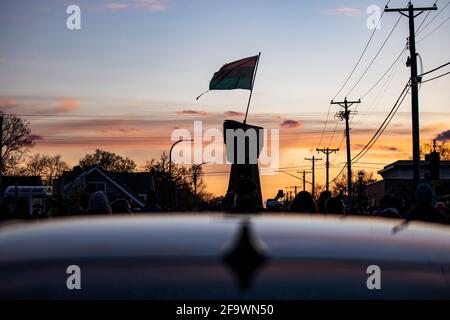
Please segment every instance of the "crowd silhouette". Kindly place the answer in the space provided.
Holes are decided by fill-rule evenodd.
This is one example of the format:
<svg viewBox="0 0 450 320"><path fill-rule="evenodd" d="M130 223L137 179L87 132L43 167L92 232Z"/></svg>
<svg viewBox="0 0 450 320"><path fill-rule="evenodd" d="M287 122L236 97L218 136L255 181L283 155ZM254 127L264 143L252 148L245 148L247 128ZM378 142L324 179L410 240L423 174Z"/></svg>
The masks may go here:
<svg viewBox="0 0 450 320"><path fill-rule="evenodd" d="M252 180L243 176L222 200L221 205L217 207L215 211L221 211L246 214L270 212L286 212L298 214L316 214L355 215L384 218L401 219L408 221L416 220L428 222L446 224L450 223L450 212L448 204L442 201L435 201L436 198L432 188L427 184L420 184L416 189L413 203L408 206L402 198L392 194L384 194L378 207L371 207L364 196L356 197L351 204L345 204L346 200L342 193L334 196L328 191L323 191L316 200L310 192L304 191L298 192L291 201L281 201L286 195L280 190L274 199L267 199L266 208L260 206L257 184ZM52 200L47 213L35 214L34 208L30 216L27 198L21 197L14 199L3 199L0 209L0 220L15 219L27 219L74 215L101 215L147 213L156 213L166 211L160 206L157 193L152 190L147 193L145 206L138 210L134 209L129 199L121 198L110 200L105 192L101 191L94 192L88 197L82 196L78 204L69 207L61 196Z"/></svg>

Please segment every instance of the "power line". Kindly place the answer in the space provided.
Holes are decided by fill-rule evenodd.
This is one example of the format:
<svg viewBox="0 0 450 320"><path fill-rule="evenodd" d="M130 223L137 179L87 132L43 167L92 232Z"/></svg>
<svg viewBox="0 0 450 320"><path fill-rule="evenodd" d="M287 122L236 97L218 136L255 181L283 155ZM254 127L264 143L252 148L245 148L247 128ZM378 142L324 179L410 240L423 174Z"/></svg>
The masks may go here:
<svg viewBox="0 0 450 320"><path fill-rule="evenodd" d="M432 34L447 22L450 18L450 16L448 17L440 24L434 29L425 36L417 41L417 43L418 43L424 40Z"/></svg>
<svg viewBox="0 0 450 320"><path fill-rule="evenodd" d="M450 62L448 62L444 64L433 69L421 74L421 75L418 76L421 77L422 77L426 75L434 72L440 69L446 67L444 66L450 65Z"/></svg>
<svg viewBox="0 0 450 320"><path fill-rule="evenodd" d="M396 112L399 108L407 95L409 91L409 82L405 87L400 95L396 101L396 102L386 118L383 122L380 127L374 135L369 141L363 149L352 159L352 163L356 163L369 151L379 138L384 132L387 127L390 123Z"/></svg>
<svg viewBox="0 0 450 320"><path fill-rule="evenodd" d="M387 37L382 44L380 48L375 55L358 80L350 90L347 94L346 96L348 96L352 93L355 88L360 82L366 74L370 68L373 64L376 59L379 55L382 50L390 38L394 31L397 27L402 17L403 16L399 16L395 24L391 30Z"/></svg>
<svg viewBox="0 0 450 320"><path fill-rule="evenodd" d="M418 35L428 27L444 10L449 6L450 2L450 1L448 2L447 2L445 6L440 10L437 13L422 29L417 31L416 36ZM436 3L435 4L436 6Z"/></svg>
<svg viewBox="0 0 450 320"><path fill-rule="evenodd" d="M416 35L419 32L422 26L427 19L431 12L432 11L428 11L426 15L419 26L416 31ZM433 6L436 6L439 0L436 0Z"/></svg>
<svg viewBox="0 0 450 320"><path fill-rule="evenodd" d="M331 108L332 107L331 102L329 105L327 114L323 130L322 131L322 132L319 142L317 146L318 147L320 146L323 140L323 136L326 129L328 123L328 119L330 114Z"/></svg>
<svg viewBox="0 0 450 320"><path fill-rule="evenodd" d="M344 82L341 86L338 91L335 95L332 100L336 99L336 98L342 91L347 84L350 79L359 65L370 44L379 25L380 24L385 12L383 11L381 14L380 18L377 23L377 24L373 30L363 50L354 66ZM327 126L329 117L331 112L332 105L330 102L328 109L326 120L324 126L323 131L325 131ZM323 135L321 135L321 137L317 146L318 147L320 146L323 140ZM385 6L387 6L390 4L391 0L388 0Z"/></svg>
<svg viewBox="0 0 450 320"><path fill-rule="evenodd" d="M360 77L354 85L347 94L348 97L351 93L360 82L373 64L386 44L389 39L399 23L401 16L400 16L388 35L375 55ZM334 100L339 94L348 82L350 78L353 74L360 62L363 56L367 49L368 45L372 39L373 36L377 28L375 28L371 35L368 42L365 47L362 54L358 60L355 66L349 76L341 87L340 89L333 99ZM365 95L366 95L372 90L376 87L383 77L389 72L390 67L377 82ZM329 146L330 146L334 137L334 133L330 139ZM325 123L324 130L325 130L328 120L329 115L328 115ZM380 22L383 15L384 15L384 10L378 22L377 27ZM390 1L387 2L386 6L389 6ZM351 122L355 116L352 114ZM331 104L329 105L329 112L331 108ZM336 131L338 126L336 124L335 131ZM398 59L401 57L402 52L399 56ZM321 142L323 137L321 137L320 142ZM397 60L394 62L394 65Z"/></svg>
<svg viewBox="0 0 450 320"><path fill-rule="evenodd" d="M378 27L383 17L385 12L383 11L378 22L370 36L360 56L352 70L340 88L337 93L333 98L332 100L333 100L339 95L346 85L355 71L362 59L369 46ZM385 6L387 6L390 4L391 0L389 0L386 4Z"/></svg>
<svg viewBox="0 0 450 320"><path fill-rule="evenodd" d="M405 47L396 58L394 61L382 75L375 83L375 84L366 91L361 97L361 99L362 99L368 95L372 90L378 86L378 85L382 80L388 73L396 64L402 56L405 51L406 51L406 47Z"/></svg>
<svg viewBox="0 0 450 320"><path fill-rule="evenodd" d="M333 133L330 139L330 141L328 145L328 148L330 148L334 138L335 134L337 131L337 129L339 125L340 121L336 120L336 125L334 129Z"/></svg>
<svg viewBox="0 0 450 320"><path fill-rule="evenodd" d="M430 81L435 80L442 77L447 75L450 74L450 72L446 72L448 73L445 73L427 80L421 82L421 83L425 83Z"/></svg>
<svg viewBox="0 0 450 320"><path fill-rule="evenodd" d="M356 156L352 158L351 162L352 164L358 162L372 147L387 127L401 104L406 96L409 90L407 90L409 87L409 81L403 90L393 107L386 118L383 122L380 127L366 145ZM335 182L341 175L347 167L347 162L340 171L330 183ZM343 141L345 137L342 138L341 145Z"/></svg>

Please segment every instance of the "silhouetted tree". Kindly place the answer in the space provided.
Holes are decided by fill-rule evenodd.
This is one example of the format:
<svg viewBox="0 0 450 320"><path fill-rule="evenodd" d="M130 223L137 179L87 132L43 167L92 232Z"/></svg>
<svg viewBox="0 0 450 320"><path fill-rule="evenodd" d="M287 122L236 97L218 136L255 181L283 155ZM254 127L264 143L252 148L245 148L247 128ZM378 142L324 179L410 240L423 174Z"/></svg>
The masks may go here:
<svg viewBox="0 0 450 320"><path fill-rule="evenodd" d="M342 190L347 190L347 175L348 174L344 173L337 179L331 185L331 190L333 194L334 195L338 195L341 189ZM371 183L377 181L374 177L374 173L372 171L368 172L364 170L357 171L363 173L363 184L368 185L366 184ZM359 183L359 179L357 175L356 176L352 170L352 182L353 194L357 194L358 193Z"/></svg>
<svg viewBox="0 0 450 320"><path fill-rule="evenodd" d="M3 162L2 174L10 174L14 173L18 166L23 160L23 154L29 150L34 145L29 122L22 119L14 115L8 115L4 117L2 132L2 146L1 154Z"/></svg>
<svg viewBox="0 0 450 320"><path fill-rule="evenodd" d="M440 159L443 160L450 160L450 144L445 141L438 141L436 144L436 151L440 153ZM427 154L432 153L430 152L434 151L433 143L427 143L429 142L421 144L421 154L423 157Z"/></svg>
<svg viewBox="0 0 450 320"><path fill-rule="evenodd" d="M70 170L66 162L62 160L60 155L52 156L44 155L40 155L39 153L34 155L27 161L26 165L23 169L23 174L28 175L35 176L39 176L49 185L53 184L54 179L60 177L64 171Z"/></svg>
<svg viewBox="0 0 450 320"><path fill-rule="evenodd" d="M85 155L79 162L79 166L81 170L83 170L94 167L97 167L103 170L111 172L131 172L135 171L136 167L135 162L127 157L123 157L114 153L98 149L94 153Z"/></svg>
<svg viewBox="0 0 450 320"><path fill-rule="evenodd" d="M172 178L173 184L179 205L188 209L193 207L194 195L194 179L193 175L196 165L193 165L188 167L172 162ZM168 156L164 151L159 159L153 159L147 162L143 169L144 171L153 172L160 178L166 181L169 181L169 161ZM202 167L197 168L197 189L199 201L204 201L212 197L204 191L205 186L202 175Z"/></svg>

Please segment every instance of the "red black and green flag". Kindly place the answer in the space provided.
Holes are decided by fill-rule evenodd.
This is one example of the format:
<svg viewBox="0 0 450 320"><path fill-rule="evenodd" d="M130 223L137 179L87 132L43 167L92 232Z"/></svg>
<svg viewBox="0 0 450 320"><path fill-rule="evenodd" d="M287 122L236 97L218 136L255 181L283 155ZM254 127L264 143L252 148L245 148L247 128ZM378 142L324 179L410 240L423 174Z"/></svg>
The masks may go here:
<svg viewBox="0 0 450 320"><path fill-rule="evenodd" d="M218 71L214 74L212 79L209 85L209 90L224 90L243 89L252 90L253 86L254 76L255 70L258 62L259 56L257 55L226 64Z"/></svg>

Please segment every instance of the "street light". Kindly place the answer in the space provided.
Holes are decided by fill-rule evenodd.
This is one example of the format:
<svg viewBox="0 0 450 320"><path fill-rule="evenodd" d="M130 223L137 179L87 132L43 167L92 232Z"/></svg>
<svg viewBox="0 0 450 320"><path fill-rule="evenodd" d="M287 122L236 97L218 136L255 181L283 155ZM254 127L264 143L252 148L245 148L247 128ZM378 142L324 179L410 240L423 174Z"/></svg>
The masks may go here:
<svg viewBox="0 0 450 320"><path fill-rule="evenodd" d="M194 177L193 175L194 181L194 208L197 208L197 182L198 172L203 165L208 164L208 162L202 162L202 163L198 165L194 165Z"/></svg>
<svg viewBox="0 0 450 320"><path fill-rule="evenodd" d="M365 172L361 170L358 172L359 186L359 194L362 194L363 192L363 180L365 173Z"/></svg>
<svg viewBox="0 0 450 320"><path fill-rule="evenodd" d="M195 141L192 139L181 139L172 144L172 145L170 149L169 156L169 208L172 209L172 181L172 152L174 147L178 144L182 142L184 142L191 141L189 142Z"/></svg>

